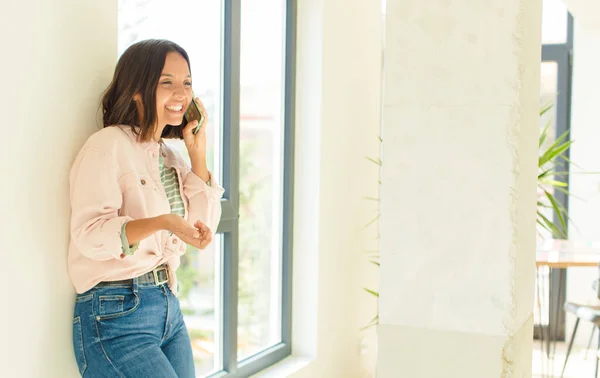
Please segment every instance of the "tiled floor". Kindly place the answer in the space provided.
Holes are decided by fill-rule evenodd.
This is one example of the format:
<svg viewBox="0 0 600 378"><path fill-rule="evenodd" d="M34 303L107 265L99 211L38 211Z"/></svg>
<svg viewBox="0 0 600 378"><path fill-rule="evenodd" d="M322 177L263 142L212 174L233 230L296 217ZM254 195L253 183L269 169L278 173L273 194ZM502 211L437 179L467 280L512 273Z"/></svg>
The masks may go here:
<svg viewBox="0 0 600 378"><path fill-rule="evenodd" d="M542 360L542 354L540 350L540 346L538 341L534 341L534 347L532 369L532 374L533 378L556 378L560 377L561 371L564 363L567 347L566 343L557 343L556 354L553 360L546 359ZM594 346L586 355L586 348L574 346L569 359L565 373L563 378L594 378L595 362L594 358L595 354Z"/></svg>

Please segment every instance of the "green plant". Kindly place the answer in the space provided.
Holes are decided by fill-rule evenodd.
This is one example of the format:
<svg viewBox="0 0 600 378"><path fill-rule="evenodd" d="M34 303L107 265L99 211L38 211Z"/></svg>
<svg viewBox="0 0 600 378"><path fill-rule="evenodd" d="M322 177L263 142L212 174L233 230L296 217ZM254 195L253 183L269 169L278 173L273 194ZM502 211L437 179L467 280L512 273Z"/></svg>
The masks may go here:
<svg viewBox="0 0 600 378"><path fill-rule="evenodd" d="M567 238L567 232L566 220L568 217L566 209L555 197L556 192L562 192L569 196L570 194L566 188L568 184L563 179L568 172L557 170L560 165L559 161L566 164L571 163L565 154L570 147L573 141L567 140L569 133L568 131L557 137L554 142L546 146L547 139L551 122L549 120L541 131L539 138L538 178L537 179L538 196L537 205L537 224L549 232L550 232L553 238ZM540 118L549 111L554 106L551 102L542 107L540 111ZM558 225L554 223L552 217L544 215L544 209L551 209L551 211L558 221Z"/></svg>

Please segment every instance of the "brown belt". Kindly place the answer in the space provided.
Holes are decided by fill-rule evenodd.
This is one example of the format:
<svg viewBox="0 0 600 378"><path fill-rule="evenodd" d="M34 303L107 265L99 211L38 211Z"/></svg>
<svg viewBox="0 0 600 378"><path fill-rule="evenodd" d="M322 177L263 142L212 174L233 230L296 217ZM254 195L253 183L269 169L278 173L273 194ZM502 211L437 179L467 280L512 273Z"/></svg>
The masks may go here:
<svg viewBox="0 0 600 378"><path fill-rule="evenodd" d="M167 283L169 279L168 269L166 264L162 264L149 272L144 274L137 277L138 284L153 284L157 286ZM133 286L133 279L125 279L127 280L111 281L106 281L100 282L97 286L101 287L108 286Z"/></svg>

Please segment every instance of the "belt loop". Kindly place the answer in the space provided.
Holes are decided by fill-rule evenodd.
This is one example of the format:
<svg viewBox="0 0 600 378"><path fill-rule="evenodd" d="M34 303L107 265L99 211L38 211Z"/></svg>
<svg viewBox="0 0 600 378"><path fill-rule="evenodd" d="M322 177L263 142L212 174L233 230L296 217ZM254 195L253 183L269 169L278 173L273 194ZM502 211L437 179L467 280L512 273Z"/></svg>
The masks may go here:
<svg viewBox="0 0 600 378"><path fill-rule="evenodd" d="M132 285L133 293L136 294L138 293L138 278L136 277L135 276L132 280Z"/></svg>

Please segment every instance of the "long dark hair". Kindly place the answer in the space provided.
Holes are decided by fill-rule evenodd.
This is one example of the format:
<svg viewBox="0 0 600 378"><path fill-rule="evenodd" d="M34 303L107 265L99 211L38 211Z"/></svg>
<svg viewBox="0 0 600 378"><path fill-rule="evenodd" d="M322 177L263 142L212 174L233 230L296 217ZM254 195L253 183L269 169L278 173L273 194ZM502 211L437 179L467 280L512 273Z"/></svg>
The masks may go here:
<svg viewBox="0 0 600 378"><path fill-rule="evenodd" d="M155 39L150 39L138 42L130 46L123 54L118 61L112 81L104 93L102 100L103 120L104 127L119 125L130 125L135 133L143 141L151 140L154 129L154 125L157 120L156 97L156 90L165 62L168 52L176 52L182 55L190 67L189 56L184 49L172 41ZM179 125L167 125L162 133L162 138L182 138L182 132L183 124ZM139 114L134 97L137 93L141 96L141 102L142 114Z"/></svg>

